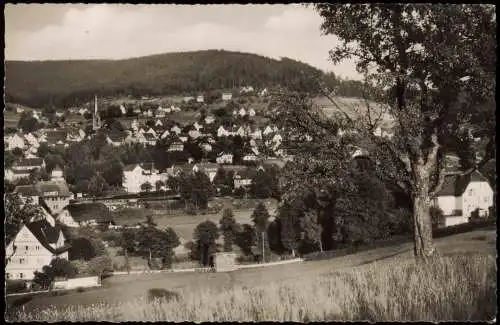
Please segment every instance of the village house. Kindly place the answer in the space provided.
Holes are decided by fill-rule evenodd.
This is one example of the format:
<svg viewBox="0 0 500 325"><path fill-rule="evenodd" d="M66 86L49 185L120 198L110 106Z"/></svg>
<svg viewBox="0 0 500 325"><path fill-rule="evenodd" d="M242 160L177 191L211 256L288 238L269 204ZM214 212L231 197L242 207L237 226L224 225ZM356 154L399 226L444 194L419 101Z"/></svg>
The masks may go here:
<svg viewBox="0 0 500 325"><path fill-rule="evenodd" d="M160 139L163 139L169 136L170 134L171 133L167 130L166 130L161 134Z"/></svg>
<svg viewBox="0 0 500 325"><path fill-rule="evenodd" d="M23 203L23 204L30 200L32 204L36 204L37 205L39 204L40 194L37 189L34 185L17 185L14 190L13 193L17 194Z"/></svg>
<svg viewBox="0 0 500 325"><path fill-rule="evenodd" d="M274 132L272 127L270 125L266 126L266 127L262 133L263 136L266 136L273 133Z"/></svg>
<svg viewBox="0 0 500 325"><path fill-rule="evenodd" d="M241 108L238 112L238 113L240 117L245 117L243 116L247 115L247 113L245 109L243 108Z"/></svg>
<svg viewBox="0 0 500 325"><path fill-rule="evenodd" d="M43 158L33 158L29 159L22 159L16 163L12 168L18 171L31 171L34 169L40 169L45 167L45 162Z"/></svg>
<svg viewBox="0 0 500 325"><path fill-rule="evenodd" d="M233 162L233 155L232 153L222 152L217 156L216 161L219 164L232 164Z"/></svg>
<svg viewBox="0 0 500 325"><path fill-rule="evenodd" d="M120 105L120 110L122 115L125 116L127 112L127 110L123 104Z"/></svg>
<svg viewBox="0 0 500 325"><path fill-rule="evenodd" d="M241 93L247 93L255 91L253 90L255 89L251 86L243 86L245 87L241 87L240 92Z"/></svg>
<svg viewBox="0 0 500 325"><path fill-rule="evenodd" d="M248 112L248 114L250 117L254 117L256 114L255 110L252 108L250 108Z"/></svg>
<svg viewBox="0 0 500 325"><path fill-rule="evenodd" d="M90 113L90 111L86 108L82 108L78 110L78 114L82 115L81 116L85 115L85 113Z"/></svg>
<svg viewBox="0 0 500 325"><path fill-rule="evenodd" d="M30 174L30 171L22 170L15 170L11 168L9 168L5 170L5 179L9 181L10 182L15 182L19 180L24 178L28 178Z"/></svg>
<svg viewBox="0 0 500 325"><path fill-rule="evenodd" d="M195 99L193 96L185 96L183 99L184 102L187 103Z"/></svg>
<svg viewBox="0 0 500 325"><path fill-rule="evenodd" d="M221 124L217 130L217 135L218 137L229 136L230 134Z"/></svg>
<svg viewBox="0 0 500 325"><path fill-rule="evenodd" d="M47 207L48 211L52 214L57 214L68 205L72 197L72 193L69 191L68 186L64 179L62 170L58 166L51 172L51 181L42 181L38 182L35 186L40 194L41 202Z"/></svg>
<svg viewBox="0 0 500 325"><path fill-rule="evenodd" d="M194 128L198 131L203 128L203 125L199 124L197 120L193 125Z"/></svg>
<svg viewBox="0 0 500 325"><path fill-rule="evenodd" d="M154 136L155 138L157 135L156 131L152 128L151 127L144 133L148 133Z"/></svg>
<svg viewBox="0 0 500 325"><path fill-rule="evenodd" d="M35 271L41 272L44 265L48 265L56 257L68 259L68 249L70 248L62 231L58 225L52 224L44 218L37 221L31 222L23 226L14 238L6 247L6 262L5 271L6 279L26 280L28 281L33 280Z"/></svg>
<svg viewBox="0 0 500 325"><path fill-rule="evenodd" d="M171 127L170 131L178 135L180 134L182 130L181 129L178 125L175 125Z"/></svg>
<svg viewBox="0 0 500 325"><path fill-rule="evenodd" d="M255 176L256 170L251 168L246 168L246 169L235 171L233 175L234 188L237 189L242 187L246 187L250 186L252 182L252 178Z"/></svg>
<svg viewBox="0 0 500 325"><path fill-rule="evenodd" d="M222 100L224 101L228 101L232 99L232 93L222 93Z"/></svg>
<svg viewBox="0 0 500 325"><path fill-rule="evenodd" d="M493 189L487 180L480 172L476 171L466 176L453 175L445 176L445 180L442 188L434 200L434 206L439 207L443 212L445 219L441 221L441 225L446 227L469 222L470 218L479 218L488 216L489 212L489 208L493 206Z"/></svg>
<svg viewBox="0 0 500 325"><path fill-rule="evenodd" d="M173 176L178 176L181 172L188 173L194 173L201 172L205 174L210 180L212 183L220 164L202 162L202 163L191 164L177 165L178 166L172 165L168 170L169 174Z"/></svg>
<svg viewBox="0 0 500 325"><path fill-rule="evenodd" d="M198 97L197 95L196 101L199 103L203 103L204 101L204 97L203 95L199 95Z"/></svg>
<svg viewBox="0 0 500 325"><path fill-rule="evenodd" d="M122 186L129 193L141 193L141 185L148 182L154 187L156 182L160 180L165 183L168 179L168 175L165 173L161 173L155 168L153 164L143 164L136 164L128 165L124 167L124 178Z"/></svg>
<svg viewBox="0 0 500 325"><path fill-rule="evenodd" d="M184 150L184 146L183 142L179 141L173 141L169 146L167 150L170 152L177 151L182 151Z"/></svg>
<svg viewBox="0 0 500 325"><path fill-rule="evenodd" d="M159 127L163 126L163 124L160 119L157 119L155 123L155 126Z"/></svg>
<svg viewBox="0 0 500 325"><path fill-rule="evenodd" d="M124 133L112 133L107 135L106 140L107 143L115 147L119 147L120 146L124 143L126 136L126 134Z"/></svg>
<svg viewBox="0 0 500 325"><path fill-rule="evenodd" d="M5 144L7 145L6 148L8 150L12 150L16 148L24 149L26 146L26 142L24 136L21 134L15 133L14 135L10 136L4 138Z"/></svg>
<svg viewBox="0 0 500 325"><path fill-rule="evenodd" d="M207 124L211 124L215 122L215 118L213 116L209 115L210 116L206 116L205 119L205 123Z"/></svg>
<svg viewBox="0 0 500 325"><path fill-rule="evenodd" d="M261 129L257 127L254 131L250 133L250 137L253 139L262 139L262 133Z"/></svg>
<svg viewBox="0 0 500 325"><path fill-rule="evenodd" d="M141 136L143 136L145 140L145 144L151 145L152 146L156 145L156 141L157 141L154 135L150 133L145 133Z"/></svg>
<svg viewBox="0 0 500 325"><path fill-rule="evenodd" d="M201 133L197 130L190 130L188 133L189 137L193 139L196 139L200 137L201 135Z"/></svg>

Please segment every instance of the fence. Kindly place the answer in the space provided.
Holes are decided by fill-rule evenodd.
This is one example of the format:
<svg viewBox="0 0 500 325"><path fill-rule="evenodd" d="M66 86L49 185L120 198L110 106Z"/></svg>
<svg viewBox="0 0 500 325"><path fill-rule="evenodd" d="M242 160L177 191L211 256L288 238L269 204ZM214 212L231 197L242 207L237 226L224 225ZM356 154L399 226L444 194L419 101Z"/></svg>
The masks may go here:
<svg viewBox="0 0 500 325"><path fill-rule="evenodd" d="M55 289L68 289L66 290L75 289L80 287L84 288L93 287L97 287L101 286L100 279L98 276L93 276L91 277L84 277L64 280L62 281L55 281L53 285L54 290Z"/></svg>

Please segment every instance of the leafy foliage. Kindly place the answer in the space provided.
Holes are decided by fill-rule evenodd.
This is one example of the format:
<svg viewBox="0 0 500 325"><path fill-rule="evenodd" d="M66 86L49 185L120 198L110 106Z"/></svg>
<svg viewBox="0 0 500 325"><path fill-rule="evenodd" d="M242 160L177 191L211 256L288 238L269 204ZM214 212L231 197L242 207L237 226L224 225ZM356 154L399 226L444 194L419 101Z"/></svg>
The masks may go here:
<svg viewBox="0 0 500 325"><path fill-rule="evenodd" d="M208 220L199 224L194 230L193 237L195 244L191 253L191 257L196 260L199 260L201 265L205 266L209 264L209 259L211 255L217 251L216 241L219 236L219 231L216 224L213 222Z"/></svg>
<svg viewBox="0 0 500 325"><path fill-rule="evenodd" d="M235 238L236 226L236 221L230 208L226 208L223 212L223 215L220 221L220 228L224 238L224 251L228 252L232 251L232 246L234 242Z"/></svg>

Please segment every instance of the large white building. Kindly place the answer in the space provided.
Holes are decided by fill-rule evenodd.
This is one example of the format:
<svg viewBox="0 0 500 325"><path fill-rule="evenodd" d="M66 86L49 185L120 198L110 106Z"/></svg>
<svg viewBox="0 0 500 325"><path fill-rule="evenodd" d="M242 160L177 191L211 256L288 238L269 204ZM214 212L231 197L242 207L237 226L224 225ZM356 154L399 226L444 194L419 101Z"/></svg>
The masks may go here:
<svg viewBox="0 0 500 325"><path fill-rule="evenodd" d="M473 217L476 212L478 217L488 216L489 208L493 206L493 190L485 177L477 171L466 176L458 176L456 175L446 176L445 181L441 190L438 194L434 201L435 206L440 208L443 212L444 216L444 226L451 226L468 222L470 217Z"/></svg>
<svg viewBox="0 0 500 325"><path fill-rule="evenodd" d="M152 185L153 189L155 188L155 184L157 181L161 181L165 183L168 179L168 175L165 173L160 173L155 169L151 166L135 164L124 166L124 179L122 185L128 193L137 193L141 192L141 185L148 182Z"/></svg>

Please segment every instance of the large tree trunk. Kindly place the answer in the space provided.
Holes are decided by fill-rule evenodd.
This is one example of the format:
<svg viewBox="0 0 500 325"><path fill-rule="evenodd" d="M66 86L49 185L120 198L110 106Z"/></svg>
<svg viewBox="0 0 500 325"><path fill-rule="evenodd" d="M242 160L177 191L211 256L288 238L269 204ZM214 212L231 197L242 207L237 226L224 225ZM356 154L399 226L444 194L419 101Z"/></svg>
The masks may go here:
<svg viewBox="0 0 500 325"><path fill-rule="evenodd" d="M429 181L430 181L428 169L430 167L420 165L416 172L416 190L413 196L413 210L414 232L414 252L416 259L425 260L434 253L433 239L432 234L432 223L429 211L431 200L429 193Z"/></svg>

